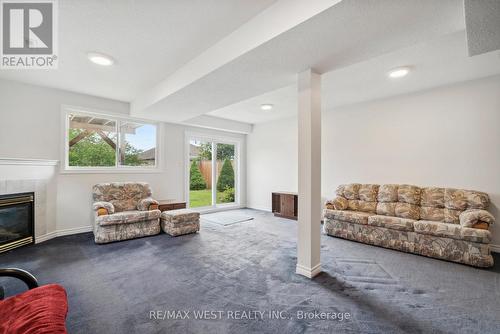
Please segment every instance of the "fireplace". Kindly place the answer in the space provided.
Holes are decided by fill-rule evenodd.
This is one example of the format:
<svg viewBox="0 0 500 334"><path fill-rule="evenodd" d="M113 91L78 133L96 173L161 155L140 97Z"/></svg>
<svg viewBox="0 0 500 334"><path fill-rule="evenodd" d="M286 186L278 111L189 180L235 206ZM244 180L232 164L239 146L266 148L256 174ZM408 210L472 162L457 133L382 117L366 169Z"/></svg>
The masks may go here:
<svg viewBox="0 0 500 334"><path fill-rule="evenodd" d="M25 245L34 243L34 193L20 193L18 194L4 195L0 196L0 253Z"/></svg>

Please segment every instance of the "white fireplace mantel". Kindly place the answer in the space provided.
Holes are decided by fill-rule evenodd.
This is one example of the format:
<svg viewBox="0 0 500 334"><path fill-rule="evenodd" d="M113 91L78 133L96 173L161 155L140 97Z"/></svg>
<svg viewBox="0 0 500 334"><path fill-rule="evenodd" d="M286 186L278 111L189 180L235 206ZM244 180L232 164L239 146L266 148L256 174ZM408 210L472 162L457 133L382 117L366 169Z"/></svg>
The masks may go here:
<svg viewBox="0 0 500 334"><path fill-rule="evenodd" d="M12 158L0 158L0 165L21 165L42 166L54 166L58 165L59 161L57 160L35 159Z"/></svg>

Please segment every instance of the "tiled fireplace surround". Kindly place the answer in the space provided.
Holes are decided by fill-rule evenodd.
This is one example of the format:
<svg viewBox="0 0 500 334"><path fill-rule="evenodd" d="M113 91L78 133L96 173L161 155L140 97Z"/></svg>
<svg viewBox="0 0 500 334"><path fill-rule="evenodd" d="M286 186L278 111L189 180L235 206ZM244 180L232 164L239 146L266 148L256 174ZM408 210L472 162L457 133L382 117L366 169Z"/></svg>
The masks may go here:
<svg viewBox="0 0 500 334"><path fill-rule="evenodd" d="M56 206L55 175L58 161L46 160L10 159L0 158L0 195L30 192L34 192L35 196L34 210L35 230L35 242L38 243L49 239L56 236Z"/></svg>
<svg viewBox="0 0 500 334"><path fill-rule="evenodd" d="M35 193L34 213L35 219L35 238L47 234L47 208L46 210L47 202L47 187L46 180L0 180L0 195L9 194L13 194L31 192Z"/></svg>

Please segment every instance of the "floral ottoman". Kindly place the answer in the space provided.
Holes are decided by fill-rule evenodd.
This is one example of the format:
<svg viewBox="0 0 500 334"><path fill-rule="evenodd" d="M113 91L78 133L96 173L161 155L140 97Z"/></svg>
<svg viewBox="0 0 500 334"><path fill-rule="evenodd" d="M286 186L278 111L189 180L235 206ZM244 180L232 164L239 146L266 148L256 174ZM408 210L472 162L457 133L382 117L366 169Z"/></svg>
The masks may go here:
<svg viewBox="0 0 500 334"><path fill-rule="evenodd" d="M200 227L200 222L199 224L200 217L200 213L187 209L180 209L178 210L164 211L161 215L161 227L164 232L172 236L176 236L199 232Z"/></svg>

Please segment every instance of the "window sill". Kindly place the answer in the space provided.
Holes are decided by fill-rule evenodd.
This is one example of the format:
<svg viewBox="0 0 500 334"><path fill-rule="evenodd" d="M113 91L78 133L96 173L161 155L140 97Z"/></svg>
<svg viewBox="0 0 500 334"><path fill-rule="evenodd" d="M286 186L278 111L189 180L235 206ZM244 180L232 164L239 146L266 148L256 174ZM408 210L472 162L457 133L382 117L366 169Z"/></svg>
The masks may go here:
<svg viewBox="0 0 500 334"><path fill-rule="evenodd" d="M162 169L158 168L113 168L108 169L98 168L83 168L81 169L64 169L60 171L60 174L157 174L166 172Z"/></svg>

